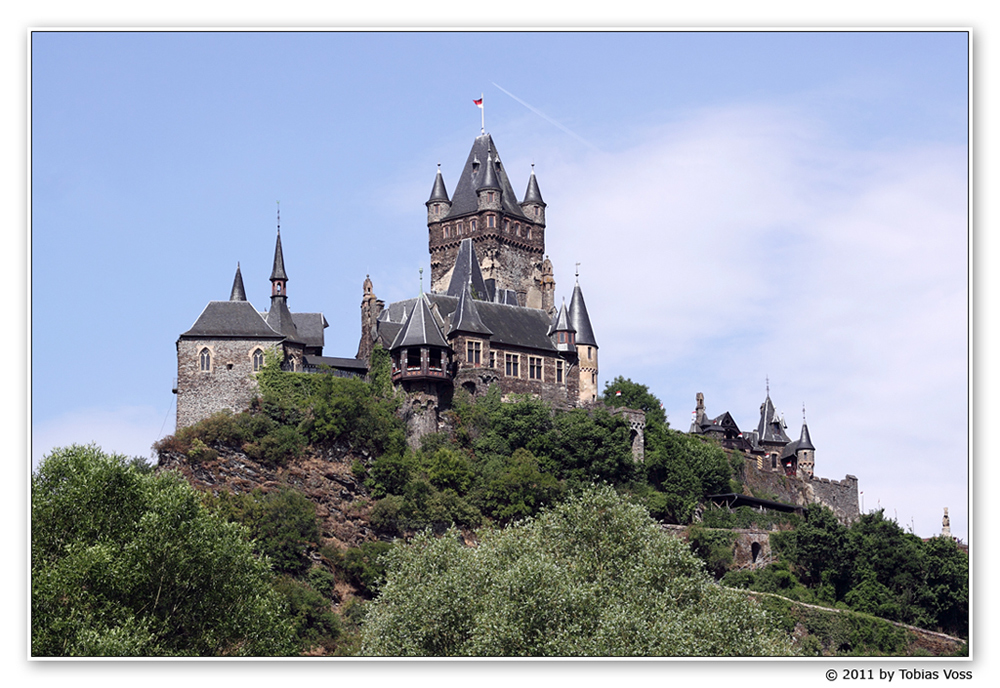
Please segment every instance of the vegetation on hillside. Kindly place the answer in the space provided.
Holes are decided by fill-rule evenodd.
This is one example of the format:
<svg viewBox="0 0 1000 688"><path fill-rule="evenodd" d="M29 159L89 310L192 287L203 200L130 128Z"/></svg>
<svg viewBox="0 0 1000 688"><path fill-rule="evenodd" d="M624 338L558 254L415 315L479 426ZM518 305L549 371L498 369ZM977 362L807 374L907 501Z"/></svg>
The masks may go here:
<svg viewBox="0 0 1000 688"><path fill-rule="evenodd" d="M437 538L428 530L386 554L388 572L380 595L371 604L362 630L364 655L383 656L750 656L795 654L787 635L774 628L760 608L739 593L717 586L683 542L664 533L644 508L628 501L608 486L587 489L536 516L505 527L479 530L477 546L466 546L455 529Z"/></svg>
<svg viewBox="0 0 1000 688"><path fill-rule="evenodd" d="M966 636L968 632L968 559L947 539L922 542L877 512L846 529L827 509L812 506L805 516L705 506L705 495L742 490L743 457L710 442L670 429L659 401L645 386L618 377L605 388L605 407L556 411L531 396L502 402L498 387L476 400L460 389L445 416L449 430L424 436L416 449L408 445L384 350L375 349L369 380L283 372L272 357L259 375L260 396L245 413L219 413L156 443L160 455L183 454L193 467L236 449L273 471L316 449L352 458L354 477L365 485L368 519L378 539L344 551L323 544L314 503L293 488L198 494L176 475L89 448L56 450L32 478L32 652L41 655L209 655L358 654L362 649L375 654L750 654L791 651L783 639L799 621L819 629L805 652L896 653L902 640L888 631L876 633L858 620L833 622L760 600L773 613L768 622L745 596L711 584L711 575L728 586L773 592L806 602L840 607ZM752 572L731 572L734 537L725 527L781 528L770 537L778 562ZM612 412L617 405L645 410L645 461L633 461L629 423ZM769 650L735 634L737 608L752 631L770 639ZM651 520L690 526L686 542L666 537ZM393 627L408 628L420 618L420 632L403 639Z"/></svg>

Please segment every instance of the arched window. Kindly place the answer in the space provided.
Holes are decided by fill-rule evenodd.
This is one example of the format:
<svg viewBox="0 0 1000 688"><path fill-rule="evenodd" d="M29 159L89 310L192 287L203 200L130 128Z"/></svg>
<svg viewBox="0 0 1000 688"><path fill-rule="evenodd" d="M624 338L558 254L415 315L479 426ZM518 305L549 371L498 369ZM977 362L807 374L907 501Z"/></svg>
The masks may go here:
<svg viewBox="0 0 1000 688"><path fill-rule="evenodd" d="M264 354L262 350L258 348L259 349L255 349L252 355L253 371L256 372L262 368L264 364Z"/></svg>
<svg viewBox="0 0 1000 688"><path fill-rule="evenodd" d="M201 371L206 372L211 372L211 354L208 348L203 348L200 353L200 367Z"/></svg>

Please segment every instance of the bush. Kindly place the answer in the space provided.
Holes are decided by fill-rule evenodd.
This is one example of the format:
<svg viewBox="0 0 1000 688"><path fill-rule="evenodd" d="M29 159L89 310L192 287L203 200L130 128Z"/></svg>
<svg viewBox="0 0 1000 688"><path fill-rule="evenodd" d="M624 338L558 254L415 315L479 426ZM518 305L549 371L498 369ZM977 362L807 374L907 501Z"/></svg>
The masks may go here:
<svg viewBox="0 0 1000 688"><path fill-rule="evenodd" d="M642 507L628 503L607 486L588 490L533 519L523 520L502 530L480 530L477 547L466 547L454 529L439 539L427 532L385 554L388 575L378 597L370 603L362 632L364 654L378 656L718 656L793 654L788 638L772 629L761 611L741 594L714 585L699 561L681 541L663 532Z"/></svg>

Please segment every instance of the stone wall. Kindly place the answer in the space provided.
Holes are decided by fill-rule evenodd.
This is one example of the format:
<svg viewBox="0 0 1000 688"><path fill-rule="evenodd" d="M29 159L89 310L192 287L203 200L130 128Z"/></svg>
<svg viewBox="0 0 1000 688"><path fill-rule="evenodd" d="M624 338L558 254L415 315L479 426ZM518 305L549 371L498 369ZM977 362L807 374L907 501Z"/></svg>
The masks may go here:
<svg viewBox="0 0 1000 688"><path fill-rule="evenodd" d="M782 473L758 469L756 456L745 459L743 478L744 485L764 498L775 498L779 501L803 507L813 503L820 503L831 509L842 523L847 524L853 523L859 517L858 480L854 475L847 475L843 480L839 481L816 477L808 478L786 476Z"/></svg>
<svg viewBox="0 0 1000 688"><path fill-rule="evenodd" d="M178 367L176 429L191 425L212 414L227 409L237 413L247 409L257 393L257 383L253 369L253 352L258 348L264 351L274 348L274 343L243 339L180 339L177 343ZM211 368L207 373L201 370L200 352L207 347L211 356Z"/></svg>

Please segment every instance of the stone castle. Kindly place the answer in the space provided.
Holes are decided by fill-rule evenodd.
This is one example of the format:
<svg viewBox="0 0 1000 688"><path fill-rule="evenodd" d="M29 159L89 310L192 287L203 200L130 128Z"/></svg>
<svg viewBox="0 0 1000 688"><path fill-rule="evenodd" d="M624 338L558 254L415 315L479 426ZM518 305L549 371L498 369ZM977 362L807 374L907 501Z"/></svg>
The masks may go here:
<svg viewBox="0 0 1000 688"><path fill-rule="evenodd" d="M485 133L476 138L450 197L439 165L426 205L431 274L430 291L387 305L376 296L372 281L365 277L361 305L361 338L354 358L323 356L324 330L329 324L322 313L294 313L288 307L288 283L281 243L279 218L272 273L270 310L258 311L247 301L239 265L228 301L210 301L192 327L177 339L177 429L222 410L245 411L256 395L256 376L268 351L278 352L285 370L365 377L371 354L377 345L390 353L392 383L405 393L404 413L412 440L440 428L440 411L448 407L454 391L461 388L478 397L497 384L504 398L516 393L536 396L559 408L586 407L598 403L598 346L577 273L569 304L556 307L554 267L545 254L546 208L533 167L519 202L491 136ZM742 433L728 413L708 420L700 392L690 432L718 440L725 447L749 455L759 472L779 474L808 483L819 480L814 477L815 451L804 422L799 440L790 441L767 393L757 430ZM857 516L857 479L848 475L839 500L822 499L809 490L794 501L839 501L838 513L847 521ZM641 411L621 410L632 428L634 455L641 461L644 417Z"/></svg>

